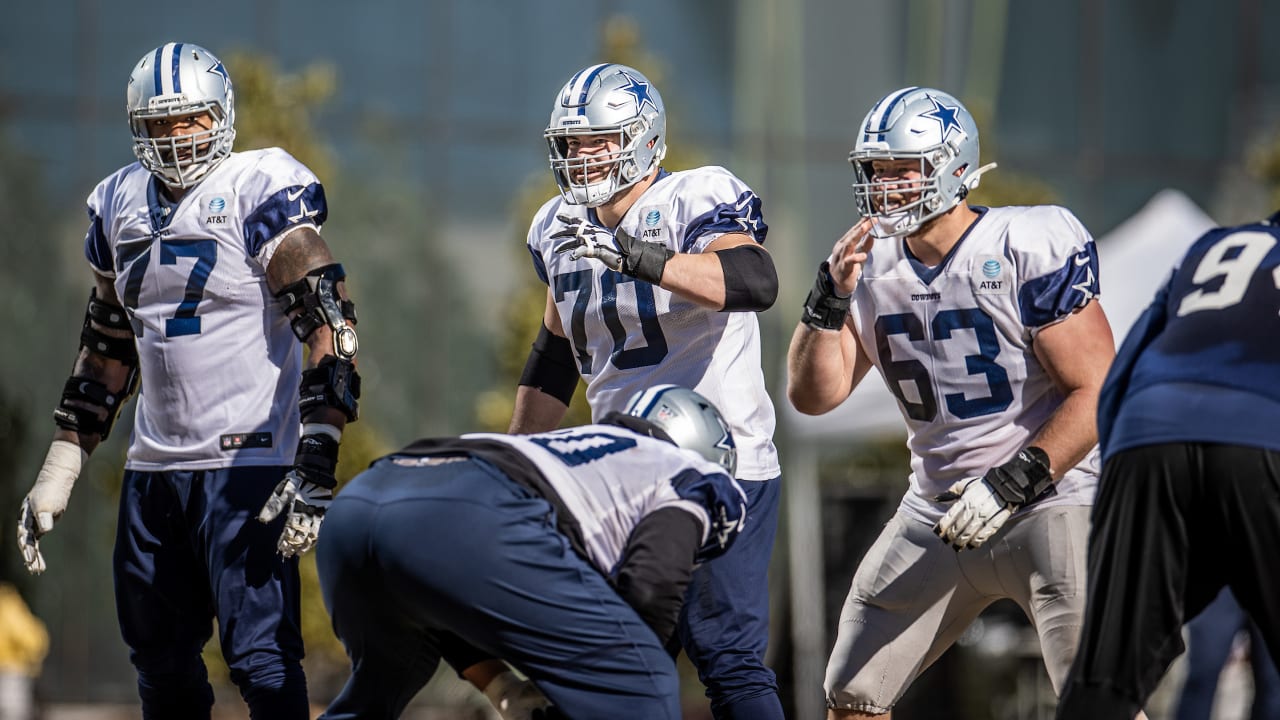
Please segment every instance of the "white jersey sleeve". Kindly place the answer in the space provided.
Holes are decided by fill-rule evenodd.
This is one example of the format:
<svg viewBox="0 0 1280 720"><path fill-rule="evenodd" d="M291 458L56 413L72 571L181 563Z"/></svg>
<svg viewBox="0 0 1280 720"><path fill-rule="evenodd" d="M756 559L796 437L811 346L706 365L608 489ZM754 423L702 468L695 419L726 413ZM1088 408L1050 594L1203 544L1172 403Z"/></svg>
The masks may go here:
<svg viewBox="0 0 1280 720"><path fill-rule="evenodd" d="M563 240L549 237L564 226L556 217L563 214L601 224L591 208L566 204L557 196L535 213L527 240L536 273L547 284L587 386L587 398L595 420L622 407L634 393L656 384L672 383L693 389L715 403L732 428L739 451L739 479L768 480L781 474L772 436L776 421L761 369L760 330L755 312L715 312L652 284L618 273L591 259L570 260L569 254L554 251ZM768 231L761 214L761 201L747 185L721 167L707 167L673 173L662 172L622 219L619 226L638 240L662 244L674 252L699 253L718 237L730 232L746 233L762 244Z"/></svg>
<svg viewBox="0 0 1280 720"><path fill-rule="evenodd" d="M551 485L580 526L590 561L606 575L611 574L621 558L633 529L646 516L658 510L673 507L691 514L698 522L705 545L713 528L722 533L737 533L742 523L720 529L709 511L719 505L746 506L742 488L719 467L694 452L611 425L590 425L531 435L473 434L461 436L465 439L487 439L509 444L531 460Z"/></svg>
<svg viewBox="0 0 1280 720"><path fill-rule="evenodd" d="M127 467L140 470L201 469L243 465L291 465L299 436L298 391L302 352L285 316L267 288L265 267L282 236L302 225L320 227L328 213L323 188L312 173L281 149L233 153L176 204L164 202L151 175L135 162L100 183L88 199L90 223L85 245L86 256L96 271L114 279L115 289L131 320L139 352L142 386Z"/></svg>
<svg viewBox="0 0 1280 720"><path fill-rule="evenodd" d="M982 474L1013 457L1059 408L1063 398L1032 348L1036 332L1069 316L1098 295L1098 263L1094 241L1067 210L1050 206L977 209L981 216L938 267L927 267L913 257L902 238L876 243L853 296L851 316L860 343L897 399L908 428L908 443L912 456L911 488L902 502L904 511L930 523L940 518L946 508L931 500L957 480ZM1090 504L1096 482L1096 449L1056 485L1056 494L1038 504Z"/></svg>

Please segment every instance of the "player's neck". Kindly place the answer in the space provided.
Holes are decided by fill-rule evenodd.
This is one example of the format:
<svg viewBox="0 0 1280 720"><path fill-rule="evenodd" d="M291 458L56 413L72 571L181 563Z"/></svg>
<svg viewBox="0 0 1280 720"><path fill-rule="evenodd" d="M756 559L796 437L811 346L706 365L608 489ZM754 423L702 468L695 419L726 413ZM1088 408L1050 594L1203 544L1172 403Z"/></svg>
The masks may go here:
<svg viewBox="0 0 1280 720"><path fill-rule="evenodd" d="M174 187L162 182L157 183L159 191L164 197L175 205L181 202L190 188Z"/></svg>
<svg viewBox="0 0 1280 720"><path fill-rule="evenodd" d="M979 214L970 209L966 202L962 201L955 208L925 224L920 230L906 238L907 245L913 255L921 262L928 266L933 267L941 263L963 236L968 229L978 218Z"/></svg>
<svg viewBox="0 0 1280 720"><path fill-rule="evenodd" d="M615 229L626 214L653 183L657 176L656 168L648 177L618 193L607 202L596 208L597 216L602 224L611 229Z"/></svg>

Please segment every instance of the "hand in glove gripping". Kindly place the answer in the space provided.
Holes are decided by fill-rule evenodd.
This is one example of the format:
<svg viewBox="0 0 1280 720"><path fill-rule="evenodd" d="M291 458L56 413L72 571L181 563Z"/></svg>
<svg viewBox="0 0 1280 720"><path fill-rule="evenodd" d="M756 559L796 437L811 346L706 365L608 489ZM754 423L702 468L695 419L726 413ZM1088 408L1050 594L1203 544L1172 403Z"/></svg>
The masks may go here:
<svg viewBox="0 0 1280 720"><path fill-rule="evenodd" d="M279 553L286 558L306 553L315 545L324 516L333 498L333 490L336 485L334 474L336 468L340 434L336 428L306 432L314 426L304 426L304 434L300 440L294 466L276 487L258 515L259 522L269 523L282 513L286 513L285 525L277 545Z"/></svg>
<svg viewBox="0 0 1280 720"><path fill-rule="evenodd" d="M562 717L549 701L531 680L521 680L513 671L508 670L498 674L482 691L488 698L503 720L539 720Z"/></svg>
<svg viewBox="0 0 1280 720"><path fill-rule="evenodd" d="M51 445L43 465L32 488L23 501L17 531L17 541L27 570L33 574L41 574L48 568L39 547L39 538L52 530L55 522L66 510L71 491L84 463L88 456L77 444L62 440L54 440Z"/></svg>
<svg viewBox="0 0 1280 720"><path fill-rule="evenodd" d="M555 253L571 252L570 259L591 258L599 260L611 269L656 285L660 283L667 261L676 254L662 244L637 241L620 228L612 232L596 225L584 218L556 215L557 220L564 224L565 228L551 235L551 239L566 239L555 247Z"/></svg>
<svg viewBox="0 0 1280 720"><path fill-rule="evenodd" d="M1011 460L990 470L982 478L972 477L957 481L945 492L935 497L935 501L955 503L934 527L934 532L957 550L977 548L993 536L1017 510L1038 499L1052 489L1053 481L1047 454L1040 448L1032 446L1021 451Z"/></svg>

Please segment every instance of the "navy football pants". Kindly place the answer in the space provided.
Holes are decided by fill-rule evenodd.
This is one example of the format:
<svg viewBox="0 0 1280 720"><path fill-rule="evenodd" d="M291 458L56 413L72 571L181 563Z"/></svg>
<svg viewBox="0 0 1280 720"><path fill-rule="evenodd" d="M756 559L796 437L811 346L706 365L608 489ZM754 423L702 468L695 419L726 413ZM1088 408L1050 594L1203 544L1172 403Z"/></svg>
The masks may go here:
<svg viewBox="0 0 1280 720"><path fill-rule="evenodd" d="M694 572L681 615L676 635L706 688L715 720L783 720L784 716L777 694L776 676L763 662L769 636L769 594L768 571L776 531L781 480L777 478L767 481L739 481L748 496L748 516L744 528L727 553L701 566Z"/></svg>
<svg viewBox="0 0 1280 720"><path fill-rule="evenodd" d="M302 660L298 560L284 561L275 548L283 526L283 516L270 524L258 523L256 516L287 467L245 467L215 470L154 472L125 471L113 561L117 610L122 634L136 669L144 719L155 720L209 718L214 698L200 652L212 634L212 619L217 618L223 655L254 720L290 720L310 718Z"/></svg>
<svg viewBox="0 0 1280 720"><path fill-rule="evenodd" d="M608 584L603 575L571 549L566 538L556 530L552 505L480 460L469 459L443 463L422 458L398 458L412 467L384 458L345 487L329 509L316 553L321 585L337 633L351 657L353 672L347 684L322 717L331 720L396 718L437 669L441 656L438 633L449 632L493 657L505 659L535 681L544 694L569 718L635 717L649 720L680 719L676 667L651 629Z"/></svg>

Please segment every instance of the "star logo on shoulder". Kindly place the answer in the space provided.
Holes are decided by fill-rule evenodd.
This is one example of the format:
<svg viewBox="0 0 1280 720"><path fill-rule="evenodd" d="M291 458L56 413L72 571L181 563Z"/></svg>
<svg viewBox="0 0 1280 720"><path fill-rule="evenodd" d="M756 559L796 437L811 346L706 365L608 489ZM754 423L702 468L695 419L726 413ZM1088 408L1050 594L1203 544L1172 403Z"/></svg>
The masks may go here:
<svg viewBox="0 0 1280 720"><path fill-rule="evenodd" d="M927 95L934 107L932 111L924 113L923 116L936 120L941 128L941 138L945 141L953 128L957 131L964 132L957 118L960 107L948 106L940 102L931 95Z"/></svg>
<svg viewBox="0 0 1280 720"><path fill-rule="evenodd" d="M628 85L620 86L618 90L630 94L637 106L637 113L644 113L646 105L654 112L658 112L657 106L650 94L652 86L649 82L642 81L624 71L619 74L628 81Z"/></svg>

